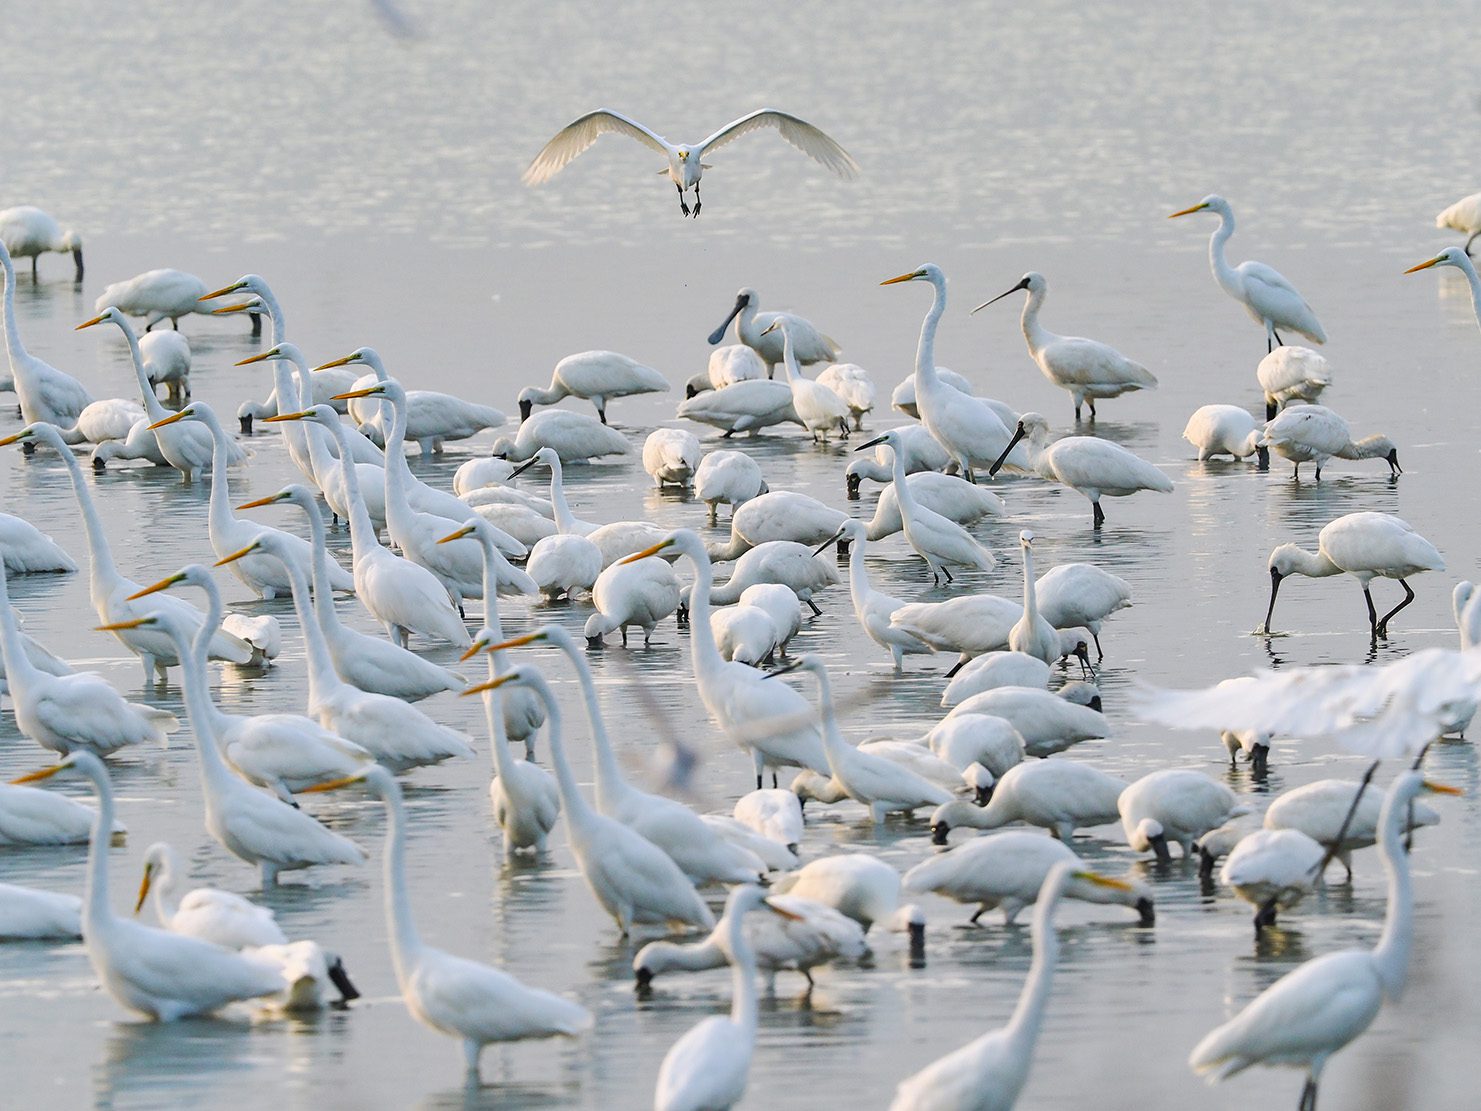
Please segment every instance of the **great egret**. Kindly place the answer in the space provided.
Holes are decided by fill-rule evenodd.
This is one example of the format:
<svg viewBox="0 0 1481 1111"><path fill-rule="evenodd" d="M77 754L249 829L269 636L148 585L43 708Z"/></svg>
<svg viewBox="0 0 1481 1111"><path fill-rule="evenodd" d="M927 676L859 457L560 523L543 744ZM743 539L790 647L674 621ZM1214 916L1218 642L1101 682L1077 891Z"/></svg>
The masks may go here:
<svg viewBox="0 0 1481 1111"><path fill-rule="evenodd" d="M0 882L0 940L77 939L82 936L82 901L75 896Z"/></svg>
<svg viewBox="0 0 1481 1111"><path fill-rule="evenodd" d="M837 430L842 438L848 439L850 409L846 402L830 387L818 381L806 379L801 372L786 320L778 320L769 325L763 335L779 329L783 334L783 361L787 382L792 394L793 407L815 440L826 443L830 433Z"/></svg>
<svg viewBox="0 0 1481 1111"><path fill-rule="evenodd" d="M1475 240L1481 233L1481 193L1475 193L1460 199L1440 212L1435 219L1435 227L1442 229L1448 228L1464 233L1469 237L1461 250L1468 255ZM0 212L0 227L3 227L5 214Z"/></svg>
<svg viewBox="0 0 1481 1111"><path fill-rule="evenodd" d="M677 417L713 426L722 431L722 438L729 438L740 431L753 434L766 427L787 423L803 424L793 405L791 390L787 384L763 379L738 382L685 399L677 408Z"/></svg>
<svg viewBox="0 0 1481 1111"><path fill-rule="evenodd" d="M73 427L81 413L93 400L86 388L76 379L29 353L21 340L14 307L15 285L15 269L4 243L0 241L0 269L3 273L3 303L4 330L11 375L22 417L28 424L43 422L65 428ZM34 445L26 445L27 453L34 450Z"/></svg>
<svg viewBox="0 0 1481 1111"><path fill-rule="evenodd" d="M830 363L836 360L840 352L838 344L805 319L790 312L759 312L759 296L754 289L744 288L738 292L735 303L728 315L710 335L707 341L713 346L719 344L732 320L738 317L737 338L764 362L768 380L773 377L776 365L783 361L785 340L781 332L773 329L778 322L784 322L792 333L795 356L799 364L806 366L820 362Z"/></svg>
<svg viewBox="0 0 1481 1111"><path fill-rule="evenodd" d="M1256 375L1265 399L1267 421L1273 419L1280 407L1293 401L1317 402L1324 390L1333 383L1328 359L1308 347L1296 345L1282 345L1267 353L1257 366Z"/></svg>
<svg viewBox="0 0 1481 1111"><path fill-rule="evenodd" d="M1199 407L1189 418L1181 436L1197 449L1200 463L1226 454L1240 461L1253 455L1262 469L1268 467L1269 449L1259 443L1261 427L1252 414L1242 407L1225 404L1210 404Z"/></svg>
<svg viewBox="0 0 1481 1111"><path fill-rule="evenodd" d="M1346 420L1330 409L1316 404L1288 405L1267 423L1259 439L1260 445L1293 462L1297 480L1301 463L1314 462L1316 479L1320 481L1322 467L1333 456L1348 459L1382 459L1390 465L1392 478L1403 473L1398 461L1396 445L1386 436L1377 433L1354 442Z"/></svg>
<svg viewBox="0 0 1481 1111"><path fill-rule="evenodd" d="M1221 196L1209 195L1197 204L1171 214L1169 219L1209 210L1220 217L1220 223L1210 240L1209 252L1211 269L1218 283L1225 292L1245 305L1247 313L1267 331L1267 352L1284 343L1278 332L1279 327L1292 330L1319 344L1326 343L1326 333L1310 307L1291 283L1271 267L1257 261L1247 261L1231 268L1225 256L1225 246L1235 229L1235 220L1230 204Z"/></svg>
<svg viewBox="0 0 1481 1111"><path fill-rule="evenodd" d="M83 247L81 238L73 229L62 227L51 215L33 206L16 206L0 211L0 245L4 246L12 258L32 258L33 279L37 274L39 254L51 252L72 254L75 268L74 281L81 282L84 275Z"/></svg>
<svg viewBox="0 0 1481 1111"><path fill-rule="evenodd" d="M193 937L233 950L286 943L287 939L277 922L272 910L257 905L239 895L213 888L196 888L182 894L177 891L177 881L185 879L178 855L167 842L156 842L146 850L141 883L135 909L137 916L152 892L154 910L161 927L179 935Z"/></svg>
<svg viewBox="0 0 1481 1111"><path fill-rule="evenodd" d="M623 937L629 936L635 925L657 922L676 923L709 929L715 924L713 916L679 866L662 849L623 823L598 813L580 793L563 746L561 711L549 686L535 668L517 667L493 680L467 689L467 695L512 684L532 688L545 704L550 751L572 849L586 883L601 906L614 919Z"/></svg>
<svg viewBox="0 0 1481 1111"><path fill-rule="evenodd" d="M49 768L21 778L37 782L73 767L91 781L100 803L90 840L87 883L82 930L88 957L104 989L127 1009L164 1022L215 1011L231 1003L271 995L285 988L279 973L218 945L144 925L116 916L109 905L106 847L115 809L113 790L104 764L89 752L76 752Z"/></svg>
<svg viewBox="0 0 1481 1111"><path fill-rule="evenodd" d="M624 455L632 452L632 447L622 433L585 414L563 409L550 409L534 414L522 422L514 438L504 436L496 439L490 451L493 455L517 462L530 459L544 446L556 451L562 462L571 463L612 455Z"/></svg>
<svg viewBox="0 0 1481 1111"><path fill-rule="evenodd" d="M1474 311L1479 325L1481 325L1481 280L1467 252L1457 248L1452 247L1445 249L1429 260L1409 268L1405 273L1411 273L1439 266L1450 266L1461 270L1469 285Z"/></svg>
<svg viewBox="0 0 1481 1111"><path fill-rule="evenodd" d="M1047 280L1038 272L1029 272L1012 288L973 309L973 313L1020 290L1028 292L1021 318L1021 326L1031 356L1049 381L1070 393L1074 401L1076 422L1080 421L1082 405L1088 402L1091 419L1096 417L1095 400L1117 397L1124 393L1157 388L1157 379L1145 368L1104 343L1079 337L1056 335L1039 324L1039 315L1047 294Z"/></svg>
<svg viewBox="0 0 1481 1111"><path fill-rule="evenodd" d="M301 715L277 713L242 715L222 712L208 695L202 707L210 717L210 731L227 761L246 779L272 791L283 801L294 806L292 793L312 784L348 775L372 760L372 754L363 747ZM180 585L200 588L208 599L208 620L224 611L220 593L208 571L199 565L191 565L134 594L129 601L136 601ZM306 637L318 630L306 630Z"/></svg>
<svg viewBox="0 0 1481 1111"><path fill-rule="evenodd" d="M717 506L722 503L730 505L732 512L747 501L769 490L758 464L746 453L730 450L717 450L704 454L695 472L693 484L695 497L707 505L709 513L709 522L713 527L717 522Z"/></svg>
<svg viewBox="0 0 1481 1111"><path fill-rule="evenodd" d="M1356 851L1379 843L1383 800L1376 793L1363 789L1358 782L1335 779L1321 779L1281 793L1266 811L1263 822L1266 830L1302 832L1332 852L1334 858L1343 864L1348 882L1352 880L1352 854ZM1440 822L1440 813L1423 803L1414 802L1405 821L1405 833Z"/></svg>
<svg viewBox="0 0 1481 1111"><path fill-rule="evenodd" d="M55 540L22 518L8 513L0 513L0 561L6 574L12 576L40 573L70 573L78 570L77 565Z"/></svg>
<svg viewBox="0 0 1481 1111"><path fill-rule="evenodd" d="M854 430L861 430L864 416L873 410L876 393L875 385L864 368L854 363L832 363L819 372L815 382L831 390L843 400L853 421Z"/></svg>
<svg viewBox="0 0 1481 1111"><path fill-rule="evenodd" d="M1275 923L1278 910L1288 909L1301 901L1312 890L1325 855L1324 847L1302 831L1294 829L1258 829L1241 838L1229 853L1220 874L1220 881L1241 899L1257 907L1254 923L1257 932Z"/></svg>
<svg viewBox="0 0 1481 1111"><path fill-rule="evenodd" d="M1200 772L1192 769L1172 768L1152 772L1134 782L1123 791L1117 803L1124 834L1133 850L1138 852L1153 851L1160 863L1171 860L1168 843L1173 842L1181 846L1185 858L1191 856L1193 843L1206 832L1219 826L1242 810L1232 789Z"/></svg>
<svg viewBox="0 0 1481 1111"><path fill-rule="evenodd" d="M467 1071L477 1077L482 1049L489 1043L559 1036L574 1037L590 1029L594 1019L584 1006L547 991L527 986L501 970L424 945L415 926L407 884L405 861L408 825L400 787L389 773L377 766L358 773L351 781L360 780L385 803L388 825L384 853L384 899L392 960L404 1002L413 1017L432 1029L462 1040ZM322 791L345 785L342 781L320 786Z"/></svg>
<svg viewBox="0 0 1481 1111"><path fill-rule="evenodd" d="M891 616L905 604L902 600L873 589L869 581L866 559L866 529L861 523L849 519L836 536L849 544L849 576L850 594L856 618L868 637L889 652L897 675L903 673L903 659L905 654L930 654L933 650L912 633L891 623Z"/></svg>
<svg viewBox="0 0 1481 1111"><path fill-rule="evenodd" d="M1278 980L1228 1022L1209 1033L1190 1053L1189 1067L1215 1084L1257 1064L1303 1068L1308 1072L1300 1103L1301 1111L1315 1111L1320 1078L1328 1059L1367 1029L1385 1001L1397 1001L1403 989L1414 939L1412 880L1399 829L1407 805L1424 791L1459 795L1458 790L1425 781L1418 773L1408 772L1396 779L1384 800L1381 822L1381 850L1388 879L1388 904L1383 930L1373 950L1351 949L1318 957Z"/></svg>
<svg viewBox="0 0 1481 1111"><path fill-rule="evenodd" d="M280 872L325 864L361 864L366 856L359 847L300 810L237 776L227 765L212 725L215 720L205 668L205 646L220 617L219 597L207 596L212 609L198 632L172 612L159 608L118 625L125 627L153 626L174 640L181 661L187 714L194 734L204 796L206 829L219 844L243 861L260 868L263 888L275 886ZM165 598L155 595L148 605L157 606Z"/></svg>
<svg viewBox="0 0 1481 1111"><path fill-rule="evenodd" d="M20 638L21 648L31 664L37 669L48 675L61 677L76 674L76 669L49 650L37 640L21 631ZM3 704L3 697L10 693L9 682L4 673L3 652L0 652L0 704Z"/></svg>
<svg viewBox="0 0 1481 1111"><path fill-rule="evenodd" d="M527 387L519 391L518 402L522 421L529 418L535 405L552 405L569 396L591 400L602 424L607 424L606 407L608 399L657 392L668 392L670 383L659 372L617 352L593 350L566 356L556 364L549 388Z"/></svg>
<svg viewBox="0 0 1481 1111"><path fill-rule="evenodd" d="M1387 637L1387 623L1416 597L1406 580L1409 576L1431 570L1445 570L1445 563L1437 549L1402 519L1388 514L1367 511L1347 514L1328 523L1318 534L1318 550L1313 553L1288 542L1272 550L1269 560L1271 590L1267 616L1257 632L1268 636L1280 582L1293 573L1309 577L1327 577L1345 573L1358 580L1367 604L1371 632L1374 637ZM1405 591L1405 599L1380 619L1375 608L1369 588L1372 580L1378 577L1396 579Z"/></svg>
<svg viewBox="0 0 1481 1111"><path fill-rule="evenodd" d="M98 619L105 624L125 622L144 611L127 598L142 588L140 584L124 577L115 565L102 522L80 467L52 425L34 424L0 440L0 446L18 442L45 442L57 452L67 467L83 521L90 553L90 596ZM117 638L141 659L146 685L156 677L164 680L167 668L180 663L173 640L154 627L120 626ZM260 662L268 652L223 629L216 632L210 643L210 657L240 664ZM150 605L170 612L187 624L191 631L200 628L204 617L198 609L179 599L163 598Z"/></svg>
<svg viewBox="0 0 1481 1111"><path fill-rule="evenodd" d="M750 912L762 908L791 919L792 912L768 902L764 888L748 885L735 888L727 899L724 921L726 925L724 947L732 967L732 1009L729 1017L710 1016L689 1030L668 1050L658 1072L654 1102L655 1111L702 1111L731 1107L745 1095L755 1043L757 1023L756 957L744 927L744 917Z"/></svg>
<svg viewBox="0 0 1481 1111"><path fill-rule="evenodd" d="M992 1031L945 1056L899 1083L890 1111L1008 1111L1014 1106L1027 1080L1047 1004L1058 955L1058 942L1052 919L1059 901L1072 887L1084 891L1095 889L1118 891L1127 884L1089 871L1077 861L1061 861L1047 871L1038 889L1032 931L1034 947L1033 963L1012 1017L1005 1027Z"/></svg>
<svg viewBox="0 0 1481 1111"><path fill-rule="evenodd" d="M992 786L990 799L985 807L961 800L949 801L934 813L930 822L934 843L945 844L951 828L996 829L1017 821L1047 829L1065 844L1070 844L1076 830L1114 823L1119 819L1118 800L1129 784L1088 765L1067 760L1043 760L1017 763L1003 772Z"/></svg>
<svg viewBox="0 0 1481 1111"><path fill-rule="evenodd" d="M1092 502L1094 527L1099 529L1106 516L1100 506L1101 497L1124 497L1146 490L1168 493L1173 489L1173 482L1158 468L1111 441L1089 436L1069 436L1051 442L1048 437L1048 423L1041 414L1030 412L1021 416L1009 446L990 467L989 474L994 476L1005 463L1010 462L1012 449L1022 440L1026 443L1030 469L1041 477L1076 490Z"/></svg>
<svg viewBox="0 0 1481 1111"><path fill-rule="evenodd" d="M627 564L670 550L689 558L695 569L695 580L689 597L692 664L701 699L715 722L734 743L751 752L757 787L761 787L764 768L786 766L803 767L827 775L827 759L810 704L801 694L784 683L767 680L762 673L743 664L723 660L714 642L709 619L714 570L701 539L690 530L677 530L652 547L623 560Z"/></svg>
<svg viewBox="0 0 1481 1111"><path fill-rule="evenodd" d="M582 115L563 128L546 144L524 172L522 180L532 186L543 184L608 132L625 135L666 156L668 164L665 172L678 191L683 216L692 215L686 199L686 190L694 189L693 217L698 217L701 207L699 187L707 155L742 136L764 128L775 128L786 141L845 180L856 175L860 169L844 149L817 127L793 115L773 109L759 109L729 123L697 144L673 144L633 119L608 109L601 109Z"/></svg>
<svg viewBox="0 0 1481 1111"><path fill-rule="evenodd" d="M684 430L671 428L657 428L645 440L642 455L643 468L653 480L656 488L661 489L667 486L684 488L690 486L701 459L702 450L696 437Z"/></svg>
<svg viewBox="0 0 1481 1111"><path fill-rule="evenodd" d="M221 303L206 291L205 283L197 276L175 269L163 268L141 273L131 278L106 286L95 302L95 312L99 313L112 305L127 315L146 318L146 332L167 318L178 331L178 318L191 314L212 315ZM260 316L251 314L252 336L260 335Z"/></svg>
<svg viewBox="0 0 1481 1111"><path fill-rule="evenodd" d="M820 902L793 896L775 895L766 901L769 907L786 911L788 915L754 914L745 919L743 929L769 990L774 992L776 973L782 970L796 970L813 986L812 969L836 960L857 961L870 953L863 931L855 921ZM729 904L708 938L688 945L659 940L646 944L634 958L633 967L639 990L648 988L655 977L672 970L701 971L723 967L734 958L727 945L731 924ZM785 791L795 802L797 796Z"/></svg>
<svg viewBox="0 0 1481 1111"><path fill-rule="evenodd" d="M939 377L933 357L936 332L947 303L946 280L941 269L933 264L926 264L916 270L884 281L882 285L921 280L929 282L935 291L932 305L923 322L917 352L915 376L915 403L921 422L952 458L968 481L975 481L974 465L991 465L996 459L1007 459L1015 468L1027 470L1030 462L1023 451L1013 455L1013 437L1001 414L985 401L962 391Z"/></svg>

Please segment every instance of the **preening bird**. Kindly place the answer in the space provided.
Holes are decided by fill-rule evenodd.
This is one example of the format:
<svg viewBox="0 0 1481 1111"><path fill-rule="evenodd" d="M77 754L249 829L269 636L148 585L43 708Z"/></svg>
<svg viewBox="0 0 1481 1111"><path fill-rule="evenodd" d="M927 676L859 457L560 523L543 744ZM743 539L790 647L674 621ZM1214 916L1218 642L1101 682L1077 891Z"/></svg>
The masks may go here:
<svg viewBox="0 0 1481 1111"><path fill-rule="evenodd" d="M789 143L842 178L853 178L860 168L840 145L815 126L791 114L771 109L758 109L728 124L697 144L674 144L628 117L607 109L599 109L577 118L561 130L545 145L523 174L524 183L533 186L546 182L606 133L623 134L666 156L669 165L663 171L677 188L683 216L698 216L701 208L699 187L703 171L711 167L703 161L707 155L742 136L764 128L774 128ZM694 189L694 205L691 213L686 197L686 190Z"/></svg>

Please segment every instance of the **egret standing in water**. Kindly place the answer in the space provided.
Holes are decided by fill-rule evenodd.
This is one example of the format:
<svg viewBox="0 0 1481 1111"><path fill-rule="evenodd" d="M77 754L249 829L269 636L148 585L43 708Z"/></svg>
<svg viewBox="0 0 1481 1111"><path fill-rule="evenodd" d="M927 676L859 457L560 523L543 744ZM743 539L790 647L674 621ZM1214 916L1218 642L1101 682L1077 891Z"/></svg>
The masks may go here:
<svg viewBox="0 0 1481 1111"><path fill-rule="evenodd" d="M850 179L860 171L858 165L838 143L813 125L793 115L772 109L758 109L724 126L698 144L674 144L628 117L607 109L598 109L574 120L555 135L539 153L523 174L524 183L533 186L545 183L606 133L623 134L666 156L669 165L664 171L679 192L682 215L698 217L701 207L699 188L703 170L711 167L703 160L709 153L746 134L765 128L776 128L786 141L841 177ZM694 190L695 204L691 211L685 197L688 189Z"/></svg>
<svg viewBox="0 0 1481 1111"><path fill-rule="evenodd" d="M1319 344L1326 343L1327 336L1313 311L1292 284L1273 268L1253 260L1230 266L1225 255L1225 246L1235 229L1234 215L1228 201L1217 195L1209 195L1197 204L1169 215L1174 218L1202 211L1210 211L1220 216L1220 224L1211 237L1209 251L1211 268L1218 283L1230 296L1243 303L1249 313L1267 332L1267 353L1283 343L1278 328L1294 331Z"/></svg>

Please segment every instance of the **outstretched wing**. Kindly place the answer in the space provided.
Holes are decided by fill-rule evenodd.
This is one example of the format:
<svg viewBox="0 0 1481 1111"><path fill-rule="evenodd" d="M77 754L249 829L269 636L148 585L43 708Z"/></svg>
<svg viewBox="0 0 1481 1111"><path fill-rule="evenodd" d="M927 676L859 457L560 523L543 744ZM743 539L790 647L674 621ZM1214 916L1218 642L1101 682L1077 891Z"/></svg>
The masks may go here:
<svg viewBox="0 0 1481 1111"><path fill-rule="evenodd" d="M852 178L859 172L859 166L841 146L817 127L793 115L770 109L760 109L732 122L703 141L698 148L701 157L741 136L763 128L776 128L786 141L841 177Z"/></svg>
<svg viewBox="0 0 1481 1111"><path fill-rule="evenodd" d="M522 175L522 181L531 186L543 184L591 146L602 134L619 133L636 140L660 153L667 155L670 147L661 137L632 119L606 109L599 109L578 118L559 131L542 149Z"/></svg>

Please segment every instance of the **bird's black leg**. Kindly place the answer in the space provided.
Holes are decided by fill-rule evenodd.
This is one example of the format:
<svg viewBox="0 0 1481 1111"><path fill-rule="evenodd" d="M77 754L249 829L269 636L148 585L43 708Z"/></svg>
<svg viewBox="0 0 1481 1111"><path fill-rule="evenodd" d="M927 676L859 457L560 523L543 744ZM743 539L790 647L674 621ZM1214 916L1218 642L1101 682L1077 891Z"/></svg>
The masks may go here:
<svg viewBox="0 0 1481 1111"><path fill-rule="evenodd" d="M1315 472L1315 478L1318 483L1321 479L1321 465L1317 464Z"/></svg>
<svg viewBox="0 0 1481 1111"><path fill-rule="evenodd" d="M1093 398L1087 400L1087 404L1090 412L1090 416L1092 423L1096 419L1097 413L1094 400Z"/></svg>
<svg viewBox="0 0 1481 1111"><path fill-rule="evenodd" d="M1278 332L1272 326L1271 330L1277 345L1284 346L1284 340L1280 337Z"/></svg>
<svg viewBox="0 0 1481 1111"><path fill-rule="evenodd" d="M1074 415L1076 423L1081 422L1081 405L1077 402L1075 406Z"/></svg>
<svg viewBox="0 0 1481 1111"><path fill-rule="evenodd" d="M1399 583L1403 587L1405 594L1405 599L1378 621L1376 628L1377 635L1387 637L1387 626L1390 619L1414 600L1415 595L1405 579L1398 579Z"/></svg>
<svg viewBox="0 0 1481 1111"><path fill-rule="evenodd" d="M172 330L178 331L178 318L171 317Z"/></svg>
<svg viewBox="0 0 1481 1111"><path fill-rule="evenodd" d="M700 186L698 181L695 185L696 202L692 211L692 216L697 218L700 213L702 205L700 197Z"/></svg>
<svg viewBox="0 0 1481 1111"><path fill-rule="evenodd" d="M604 426L608 424L604 408L598 408L598 413L600 421Z"/></svg>
<svg viewBox="0 0 1481 1111"><path fill-rule="evenodd" d="M32 255L32 265L33 283L39 278L38 269L39 255Z"/></svg>
<svg viewBox="0 0 1481 1111"><path fill-rule="evenodd" d="M1103 524L1105 516L1099 502L1093 502L1093 527L1098 530Z"/></svg>
<svg viewBox="0 0 1481 1111"><path fill-rule="evenodd" d="M1317 1084L1313 1078L1308 1077L1303 1089L1298 1111L1316 1111Z"/></svg>
<svg viewBox="0 0 1481 1111"><path fill-rule="evenodd" d="M773 789L777 789L779 785L777 772L774 767L773 772Z"/></svg>
<svg viewBox="0 0 1481 1111"><path fill-rule="evenodd" d="M1104 653L1102 648L1098 639L1098 634L1092 632L1092 637L1097 650L1097 661L1104 659Z"/></svg>
<svg viewBox="0 0 1481 1111"><path fill-rule="evenodd" d="M1365 583L1363 590L1367 607L1370 623L1370 629L1375 637L1379 635L1378 626L1378 616L1371 595L1369 587Z"/></svg>
<svg viewBox="0 0 1481 1111"><path fill-rule="evenodd" d="M948 584L955 581L954 580L950 573L949 569L944 564L942 570Z"/></svg>
<svg viewBox="0 0 1481 1111"><path fill-rule="evenodd" d="M1467 240L1464 249L1465 253L1469 256L1471 255L1471 247L1476 238L1481 235L1481 230L1472 233Z"/></svg>
<svg viewBox="0 0 1481 1111"><path fill-rule="evenodd" d="M1275 419L1278 409L1277 404L1272 400L1267 400L1266 405L1266 420L1269 421Z"/></svg>
<svg viewBox="0 0 1481 1111"><path fill-rule="evenodd" d="M250 334L252 338L259 338L262 330L262 317L260 313L251 313L251 330Z"/></svg>
<svg viewBox="0 0 1481 1111"><path fill-rule="evenodd" d="M679 195L682 215L686 217L690 215L690 210L685 199L683 187L676 183L676 189Z"/></svg>

